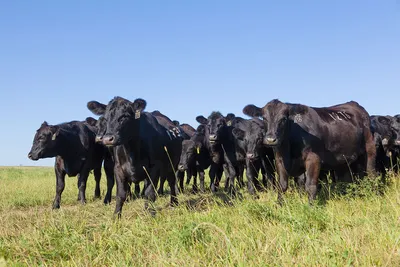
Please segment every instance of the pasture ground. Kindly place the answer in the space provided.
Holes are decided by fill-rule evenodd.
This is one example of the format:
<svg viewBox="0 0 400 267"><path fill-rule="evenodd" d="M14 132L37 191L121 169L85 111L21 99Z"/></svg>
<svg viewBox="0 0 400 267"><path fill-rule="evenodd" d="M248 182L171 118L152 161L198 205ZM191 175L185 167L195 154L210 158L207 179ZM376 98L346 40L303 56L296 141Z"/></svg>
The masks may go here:
<svg viewBox="0 0 400 267"><path fill-rule="evenodd" d="M385 187L380 180L366 179L356 186L347 187L347 194L338 193L344 189L332 189L329 185L324 185L314 206L309 206L306 195L298 191L293 185L285 197L285 204L281 207L276 204L276 193L270 190L260 193L260 199L254 200L245 189L241 189L242 197L230 201L223 192L213 195L209 193L196 195L188 193L179 196L180 204L178 208L168 208L169 195L162 196L156 201L157 213L154 218L144 211L144 201L140 199L127 203L124 207L121 221L113 221L112 216L115 205L114 197L111 205L105 206L100 199L93 200L94 182L93 175L89 176L87 194L88 202L84 207L77 202L77 177L66 178L66 187L62 197L61 210L52 211L51 206L55 191L55 180L53 167L0 167L0 266L173 266L400 266L400 177L391 176ZM101 187L103 198L106 187L104 174Z"/></svg>

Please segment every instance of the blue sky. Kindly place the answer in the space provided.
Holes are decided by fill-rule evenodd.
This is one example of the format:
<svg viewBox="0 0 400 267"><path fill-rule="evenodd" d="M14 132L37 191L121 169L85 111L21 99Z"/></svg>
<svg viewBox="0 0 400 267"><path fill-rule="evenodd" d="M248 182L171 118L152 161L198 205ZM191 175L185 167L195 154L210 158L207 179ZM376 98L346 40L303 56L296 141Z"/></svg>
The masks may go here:
<svg viewBox="0 0 400 267"><path fill-rule="evenodd" d="M31 162L27 157L36 130L44 120L53 124L95 116L86 109L86 103L91 100L107 102L116 95L134 100L139 97L147 99L149 111L157 109L174 119L196 126L195 117L200 114L207 115L214 110L244 116L241 111L246 104L252 103L260 106L275 98L288 102L302 103L313 106L328 106L351 100L359 101L371 114L390 115L400 113L399 85L400 81L400 3L396 1L347 1L288 0L282 1L174 1L93 1L2 1L0 5L0 99L1 141L0 165L53 165L54 159Z"/></svg>

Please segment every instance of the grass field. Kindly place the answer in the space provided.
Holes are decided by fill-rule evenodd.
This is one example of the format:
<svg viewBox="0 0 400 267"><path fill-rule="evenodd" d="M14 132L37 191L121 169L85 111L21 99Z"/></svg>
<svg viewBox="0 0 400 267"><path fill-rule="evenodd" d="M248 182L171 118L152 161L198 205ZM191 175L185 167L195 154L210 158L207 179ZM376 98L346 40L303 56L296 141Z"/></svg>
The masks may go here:
<svg viewBox="0 0 400 267"><path fill-rule="evenodd" d="M93 200L94 188L93 175L89 177L87 194L88 202L84 207L77 202L76 178L67 178L60 210L52 211L51 205L55 192L55 179L53 169L44 167L0 167L0 266L38 265L49 266L280 266L400 266L400 178L391 177L386 187L371 179L367 179L357 186L352 186L345 195L331 191L326 185L319 195L317 203L309 207L306 195L293 188L285 195L286 203L281 207L276 204L276 193L269 191L260 194L260 199L255 200L249 196L246 190L241 190L243 197L229 202L223 193L194 195L189 194L179 195L180 207L168 208L169 196L161 196L156 203L158 211L154 218L144 211L143 200L139 199L125 204L121 221L112 221L112 215L115 204L114 197L111 205L105 207L100 199ZM106 186L104 177L102 183L102 197Z"/></svg>

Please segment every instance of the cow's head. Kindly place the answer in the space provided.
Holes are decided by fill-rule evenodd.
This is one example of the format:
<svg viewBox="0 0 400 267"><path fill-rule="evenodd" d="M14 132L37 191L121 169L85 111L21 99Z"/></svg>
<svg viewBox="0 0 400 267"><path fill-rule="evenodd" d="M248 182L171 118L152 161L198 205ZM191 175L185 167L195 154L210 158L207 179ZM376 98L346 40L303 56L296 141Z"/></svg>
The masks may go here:
<svg viewBox="0 0 400 267"><path fill-rule="evenodd" d="M264 131L261 121L255 121L258 119L253 119L246 122L246 131L238 128L234 128L232 132L236 139L238 143L244 150L246 154L246 158L251 161L258 159L259 155L259 151L263 144Z"/></svg>
<svg viewBox="0 0 400 267"><path fill-rule="evenodd" d="M289 120L290 109L288 105L279 101L280 100L275 99L266 104L262 109L254 105L248 105L243 109L243 113L249 116L254 117L262 117L264 126L265 135L263 139L263 143L268 146L276 146L282 143L290 123Z"/></svg>
<svg viewBox="0 0 400 267"><path fill-rule="evenodd" d="M146 101L142 99L137 99L133 102L120 97L115 97L106 105L100 103L96 101L92 101L88 103L88 109L97 115L101 115L98 121L98 132L96 138L97 142L101 141L105 146L115 146L123 144L131 140L135 136L137 136L140 129L139 124L142 112L146 106Z"/></svg>
<svg viewBox="0 0 400 267"><path fill-rule="evenodd" d="M400 146L400 115L395 115L391 120L391 128L394 134L394 142L396 146Z"/></svg>
<svg viewBox="0 0 400 267"><path fill-rule="evenodd" d="M388 150L389 146L393 145L394 142L396 137L395 136L395 132L392 128L391 123L392 125L392 117L388 116L387 117L383 116L379 116L377 121L385 127L380 127L381 131L382 144L385 150Z"/></svg>
<svg viewBox="0 0 400 267"><path fill-rule="evenodd" d="M192 140L183 140L182 145L182 149L181 154L180 161L178 165L178 169L181 171L187 170L189 165L193 163L196 159L196 155L200 153L202 145L200 142L196 142Z"/></svg>
<svg viewBox="0 0 400 267"><path fill-rule="evenodd" d="M223 139L225 134L226 134L226 124L225 117L219 112L212 112L210 116L209 116L207 120L204 116L200 116L196 117L197 122L201 124L206 126L206 133L205 131L206 136L212 144L213 143L218 143Z"/></svg>
<svg viewBox="0 0 400 267"><path fill-rule="evenodd" d="M46 158L55 157L57 154L56 148L57 146L57 141L60 130L59 126L51 126L45 121L37 131L34 137L32 148L28 154L28 158L35 161L41 158Z"/></svg>

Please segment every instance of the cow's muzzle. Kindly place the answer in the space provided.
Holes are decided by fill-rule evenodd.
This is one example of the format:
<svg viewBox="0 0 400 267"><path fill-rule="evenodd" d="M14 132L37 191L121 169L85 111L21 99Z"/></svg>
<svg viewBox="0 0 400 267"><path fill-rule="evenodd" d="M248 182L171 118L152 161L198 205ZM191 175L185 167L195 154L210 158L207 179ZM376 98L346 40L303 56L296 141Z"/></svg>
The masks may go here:
<svg viewBox="0 0 400 267"><path fill-rule="evenodd" d="M32 154L32 152L30 152L28 153L28 157L31 161L32 160L36 161L40 158L36 155Z"/></svg>
<svg viewBox="0 0 400 267"><path fill-rule="evenodd" d="M116 140L115 136L111 135L107 135L103 137L102 142L104 145L109 146L114 146L116 144Z"/></svg>
<svg viewBox="0 0 400 267"><path fill-rule="evenodd" d="M103 139L103 136L97 135L96 134L95 141L97 143L102 143Z"/></svg>
<svg viewBox="0 0 400 267"><path fill-rule="evenodd" d="M278 144L278 139L275 137L270 136L266 136L263 140L263 143L268 146L274 146Z"/></svg>
<svg viewBox="0 0 400 267"><path fill-rule="evenodd" d="M383 138L385 139L382 139L382 145L386 146L386 144L387 146L389 142L387 138Z"/></svg>
<svg viewBox="0 0 400 267"><path fill-rule="evenodd" d="M185 166L183 164L179 164L178 166L178 170L181 171L182 171L186 170Z"/></svg>

